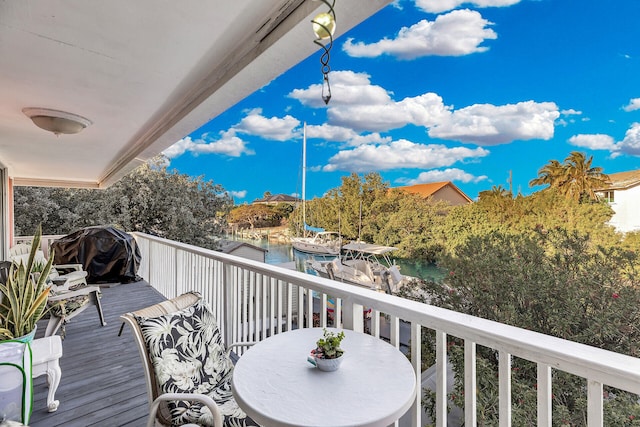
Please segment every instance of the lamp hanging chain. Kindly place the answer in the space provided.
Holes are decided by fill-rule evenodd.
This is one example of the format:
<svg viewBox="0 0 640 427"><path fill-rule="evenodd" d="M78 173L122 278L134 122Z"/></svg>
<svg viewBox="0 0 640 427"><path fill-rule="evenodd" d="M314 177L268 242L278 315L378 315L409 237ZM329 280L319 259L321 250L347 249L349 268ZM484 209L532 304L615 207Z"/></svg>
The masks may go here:
<svg viewBox="0 0 640 427"><path fill-rule="evenodd" d="M313 40L316 44L323 48L324 52L322 54L320 58L321 66L321 71L323 75L322 94L322 98L327 105L331 97L331 91L329 81L329 73L331 69L329 64L330 60L330 52L333 43L333 39L330 35L330 42L326 45L322 44L319 39ZM322 27L326 30L326 26L319 24Z"/></svg>

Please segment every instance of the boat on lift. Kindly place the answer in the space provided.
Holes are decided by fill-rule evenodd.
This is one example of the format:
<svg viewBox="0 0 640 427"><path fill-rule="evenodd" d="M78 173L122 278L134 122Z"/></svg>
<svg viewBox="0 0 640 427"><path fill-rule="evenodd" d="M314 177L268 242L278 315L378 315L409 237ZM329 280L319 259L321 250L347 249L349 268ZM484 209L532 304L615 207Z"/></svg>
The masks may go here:
<svg viewBox="0 0 640 427"><path fill-rule="evenodd" d="M338 256L341 251L342 241L339 233L328 231L318 231L311 237L293 237L291 241L293 248L301 252L319 255L329 255Z"/></svg>
<svg viewBox="0 0 640 427"><path fill-rule="evenodd" d="M397 265L391 261L389 254L398 249L394 247L358 242L343 245L344 254L331 261L319 260L308 261L309 265L319 276L391 294L397 292L410 278L401 274Z"/></svg>

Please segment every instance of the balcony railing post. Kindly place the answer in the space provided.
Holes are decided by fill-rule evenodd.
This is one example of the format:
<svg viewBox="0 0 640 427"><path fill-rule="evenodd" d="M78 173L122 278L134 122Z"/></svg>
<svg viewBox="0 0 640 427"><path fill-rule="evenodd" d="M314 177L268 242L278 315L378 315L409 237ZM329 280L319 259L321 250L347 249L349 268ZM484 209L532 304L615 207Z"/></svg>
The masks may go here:
<svg viewBox="0 0 640 427"><path fill-rule="evenodd" d="M447 337L446 333L442 331L436 331L436 399L436 414L435 427L447 427L447 372L448 368L447 353L447 347L446 343Z"/></svg>
<svg viewBox="0 0 640 427"><path fill-rule="evenodd" d="M477 397L476 360L476 343L467 339L464 344L464 362L465 402L465 426L475 427L477 424Z"/></svg>
<svg viewBox="0 0 640 427"><path fill-rule="evenodd" d="M421 398L421 365L422 361L421 352L422 345L421 338L421 327L417 322L412 322L411 327L411 362L416 374L416 395L412 406L409 411L411 418L411 426L419 426L423 424L421 418L422 413Z"/></svg>
<svg viewBox="0 0 640 427"><path fill-rule="evenodd" d="M232 298L232 289L233 285L232 281L233 273L233 266L223 262L222 277L222 289L224 304L224 332L225 336L223 338L225 343L229 344L233 343L234 338L232 334L233 326L233 306L234 298Z"/></svg>
<svg viewBox="0 0 640 427"><path fill-rule="evenodd" d="M353 330L359 332L364 332L364 307L360 304L356 304L351 301L346 301L346 299L343 303L343 324L344 328Z"/></svg>
<svg viewBox="0 0 640 427"><path fill-rule="evenodd" d="M511 427L511 415L512 411L511 402L511 355L504 351L500 351L499 354L499 427Z"/></svg>
<svg viewBox="0 0 640 427"><path fill-rule="evenodd" d="M588 410L587 417L587 423L588 427L603 427L603 387L602 383L591 380L588 380L587 401L587 406Z"/></svg>
<svg viewBox="0 0 640 427"><path fill-rule="evenodd" d="M180 252L177 248L173 252L172 262L174 263L175 279L173 286L173 296L175 297L181 294L185 287L184 284L185 278L187 275L187 271L191 271L191 264L185 266L186 257L182 257L182 260L180 260Z"/></svg>
<svg viewBox="0 0 640 427"><path fill-rule="evenodd" d="M538 419L537 423L538 427L552 427L552 379L551 368L549 365L542 363L538 363L537 372L537 415Z"/></svg>

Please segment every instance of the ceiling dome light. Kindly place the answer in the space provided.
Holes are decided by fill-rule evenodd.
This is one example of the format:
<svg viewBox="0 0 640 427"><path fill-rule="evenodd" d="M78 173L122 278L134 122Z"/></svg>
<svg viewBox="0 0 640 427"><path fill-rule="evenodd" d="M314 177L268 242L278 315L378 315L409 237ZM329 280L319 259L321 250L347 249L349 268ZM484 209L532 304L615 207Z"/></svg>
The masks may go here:
<svg viewBox="0 0 640 427"><path fill-rule="evenodd" d="M89 119L67 112L57 110L41 108L25 108L21 111L30 118L37 127L52 132L57 136L61 134L76 134L93 123Z"/></svg>

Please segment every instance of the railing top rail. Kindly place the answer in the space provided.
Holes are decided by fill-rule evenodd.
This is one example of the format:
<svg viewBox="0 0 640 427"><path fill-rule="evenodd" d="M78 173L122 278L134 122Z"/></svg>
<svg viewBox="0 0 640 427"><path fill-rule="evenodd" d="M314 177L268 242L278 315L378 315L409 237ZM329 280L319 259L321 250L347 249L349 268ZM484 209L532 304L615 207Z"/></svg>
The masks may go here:
<svg viewBox="0 0 640 427"><path fill-rule="evenodd" d="M415 322L430 329L439 330L451 335L464 339L535 362L547 364L554 368L635 393L640 394L640 359L524 329L398 297L283 268L145 234L134 232L134 236L166 245L184 251L220 261L230 265L327 294L342 299L346 303L358 304L396 316L406 321Z"/></svg>

